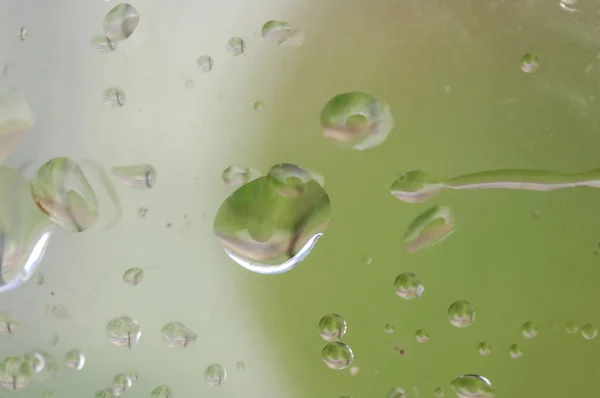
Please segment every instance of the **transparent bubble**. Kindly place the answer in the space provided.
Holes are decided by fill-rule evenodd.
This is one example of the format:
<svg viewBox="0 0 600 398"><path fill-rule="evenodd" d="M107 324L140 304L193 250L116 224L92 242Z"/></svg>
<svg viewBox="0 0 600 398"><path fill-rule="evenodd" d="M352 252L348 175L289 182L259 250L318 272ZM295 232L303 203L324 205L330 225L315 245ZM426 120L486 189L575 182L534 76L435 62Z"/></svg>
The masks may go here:
<svg viewBox="0 0 600 398"><path fill-rule="evenodd" d="M227 255L239 265L253 272L264 274L277 274L289 271L306 258L328 227L330 216L330 200L322 186L313 180L304 185L302 193L292 197L280 195L275 187L267 177L260 177L240 187L223 202L215 217L213 230L215 235L223 246Z"/></svg>
<svg viewBox="0 0 600 398"><path fill-rule="evenodd" d="M404 389L403 389L399 387L395 387L390 390L387 395L387 398L407 398L408 395L407 394Z"/></svg>
<svg viewBox="0 0 600 398"><path fill-rule="evenodd" d="M130 372L128 376L129 376L130 379L134 382L138 380L139 376L140 375L136 372Z"/></svg>
<svg viewBox="0 0 600 398"><path fill-rule="evenodd" d="M225 369L221 365L217 364L212 364L207 367L205 371L205 380L209 386L219 386L222 382L226 380L227 374Z"/></svg>
<svg viewBox="0 0 600 398"><path fill-rule="evenodd" d="M584 338L588 340L592 340L596 338L598 334L598 329L593 325L591 324L587 324L581 327L581 334Z"/></svg>
<svg viewBox="0 0 600 398"><path fill-rule="evenodd" d="M42 398L54 398L54 392L50 390L44 390L42 393Z"/></svg>
<svg viewBox="0 0 600 398"><path fill-rule="evenodd" d="M197 59L197 63L198 69L202 72L208 72L212 69L213 65L213 61L211 57L207 55L202 55Z"/></svg>
<svg viewBox="0 0 600 398"><path fill-rule="evenodd" d="M245 50L245 44L244 40L239 37L232 37L227 43L227 49L230 53L234 55L238 55L242 54Z"/></svg>
<svg viewBox="0 0 600 398"><path fill-rule="evenodd" d="M136 165L122 166L116 166L111 169L111 173L116 177L120 179L122 183L130 187L139 188L151 188L155 186L157 178L157 171L152 165L146 164L134 164Z"/></svg>
<svg viewBox="0 0 600 398"><path fill-rule="evenodd" d="M540 66L540 61L538 56L532 53L527 53L521 57L521 70L526 73L532 73L536 71L537 71Z"/></svg>
<svg viewBox="0 0 600 398"><path fill-rule="evenodd" d="M65 356L65 365L70 368L74 369L78 371L84 368L85 362L85 356L81 351L77 350L72 350L67 352Z"/></svg>
<svg viewBox="0 0 600 398"><path fill-rule="evenodd" d="M260 101L256 101L255 103L254 101L253 107L254 111L259 112L261 112L264 106L264 103Z"/></svg>
<svg viewBox="0 0 600 398"><path fill-rule="evenodd" d="M521 333L525 339L531 339L537 336L538 333L537 328L533 322L529 321L524 323L521 327Z"/></svg>
<svg viewBox="0 0 600 398"><path fill-rule="evenodd" d="M21 139L36 123L36 118L23 92L15 87L11 87L1 82L0 83L0 163L3 163L14 151Z"/></svg>
<svg viewBox="0 0 600 398"><path fill-rule="evenodd" d="M103 23L105 36L115 41L119 41L127 39L133 34L139 23L140 16L136 9L132 5L125 3L121 3L109 11L105 17Z"/></svg>
<svg viewBox="0 0 600 398"><path fill-rule="evenodd" d="M110 87L105 89L103 93L103 100L105 104L111 107L123 107L126 101L126 97L123 91L119 88Z"/></svg>
<svg viewBox="0 0 600 398"><path fill-rule="evenodd" d="M434 393L437 398L441 398L445 396L445 395L442 388L440 387L436 387L434 391Z"/></svg>
<svg viewBox="0 0 600 398"><path fill-rule="evenodd" d="M120 373L115 376L111 384L112 391L116 396L120 396L123 393L131 388L133 384L133 380L130 375L124 373Z"/></svg>
<svg viewBox="0 0 600 398"><path fill-rule="evenodd" d="M106 329L109 340L116 346L125 347L131 349L138 345L142 332L139 323L131 317L124 316L122 317L116 318L108 322Z"/></svg>
<svg viewBox="0 0 600 398"><path fill-rule="evenodd" d="M243 361L239 361L236 363L236 367L238 371L242 371L245 370L245 363Z"/></svg>
<svg viewBox="0 0 600 398"><path fill-rule="evenodd" d="M459 398L493 398L496 391L488 379L482 376L473 374L466 374L468 375L463 375L451 381L451 385L452 389Z"/></svg>
<svg viewBox="0 0 600 398"><path fill-rule="evenodd" d="M443 206L435 206L428 209L413 220L408 227L404 236L403 245L406 252L411 253L430 247L442 241L455 231L455 219L453 211L449 207Z"/></svg>
<svg viewBox="0 0 600 398"><path fill-rule="evenodd" d="M99 52L112 52L117 50L118 46L117 42L110 39L104 35L95 35L91 41L91 45Z"/></svg>
<svg viewBox="0 0 600 398"><path fill-rule="evenodd" d="M12 334L21 330L21 326L17 320L9 313L0 313L0 333L5 333Z"/></svg>
<svg viewBox="0 0 600 398"><path fill-rule="evenodd" d="M513 359L517 359L523 356L523 352L521 348L518 344L513 344L511 345L510 345L508 350L509 354L509 356L513 358Z"/></svg>
<svg viewBox="0 0 600 398"><path fill-rule="evenodd" d="M156 387L151 393L151 398L172 398L173 396L171 390L167 385L163 385L163 386Z"/></svg>
<svg viewBox="0 0 600 398"><path fill-rule="evenodd" d="M304 191L305 186L313 180L311 174L306 170L295 165L286 163L282 163L274 166L268 172L267 177L269 181L280 195L291 197L302 195Z"/></svg>
<svg viewBox="0 0 600 398"><path fill-rule="evenodd" d="M20 390L26 387L32 381L32 371L28 362L21 357L11 356L5 358L3 362L0 365L0 382L4 388L14 391Z"/></svg>
<svg viewBox="0 0 600 398"><path fill-rule="evenodd" d="M238 186L247 183L250 179L250 173L249 169L245 169L233 165L228 167L223 171L221 176L224 183L228 186Z"/></svg>
<svg viewBox="0 0 600 398"><path fill-rule="evenodd" d="M64 306L60 304L55 304L53 305L48 305L47 308L47 313L52 316L58 319L63 320L67 319L69 317L69 313L68 309Z"/></svg>
<svg viewBox="0 0 600 398"><path fill-rule="evenodd" d="M565 331L569 334L574 334L578 332L578 325L573 322L568 322L565 327Z"/></svg>
<svg viewBox="0 0 600 398"><path fill-rule="evenodd" d="M419 297L424 293L424 288L419 278L413 273L406 272L397 276L394 282L394 284L396 295L406 300L414 299Z"/></svg>
<svg viewBox="0 0 600 398"><path fill-rule="evenodd" d="M142 282L142 281L144 277L144 273L143 269L134 267L129 269L125 271L122 278L124 283L128 284L132 286L135 286Z"/></svg>
<svg viewBox="0 0 600 398"><path fill-rule="evenodd" d="M338 370L342 370L348 368L352 363L354 355L350 347L343 343L338 341L329 343L324 347L321 353L321 358L326 365L331 369Z"/></svg>
<svg viewBox="0 0 600 398"><path fill-rule="evenodd" d="M388 334L392 334L394 332L394 328L393 325L389 324L386 324L384 327L384 332Z"/></svg>
<svg viewBox="0 0 600 398"><path fill-rule="evenodd" d="M425 330L421 329L420 329L416 331L415 335L417 342L422 343L429 341L429 335Z"/></svg>
<svg viewBox="0 0 600 398"><path fill-rule="evenodd" d="M290 24L286 22L271 20L264 24L261 30L262 36L267 39L273 41L282 46L299 47L304 41L304 34L303 32L292 28Z"/></svg>
<svg viewBox="0 0 600 398"><path fill-rule="evenodd" d="M475 308L468 301L464 300L460 300L453 303L448 309L448 318L450 323L454 326L460 328L469 327L467 326L471 325L475 318Z"/></svg>
<svg viewBox="0 0 600 398"><path fill-rule="evenodd" d="M169 347L175 348L176 347L187 347L190 342L196 341L198 337L196 333L195 333L180 322L170 322L162 327L160 332L162 337Z"/></svg>
<svg viewBox="0 0 600 398"><path fill-rule="evenodd" d="M320 335L325 341L333 342L341 340L344 336L347 330L347 325L345 319L341 316L337 314L330 313L322 317L319 323L319 329Z"/></svg>
<svg viewBox="0 0 600 398"><path fill-rule="evenodd" d="M330 100L324 107L320 116L320 120L324 136L328 139L357 150L364 150L381 144L386 140L394 125L394 120L387 104L366 93L358 92L350 92L337 95Z"/></svg>
<svg viewBox="0 0 600 398"><path fill-rule="evenodd" d="M491 344L485 341L483 341L479 343L477 347L480 355L482 356L486 356L490 354L492 349L492 348Z"/></svg>

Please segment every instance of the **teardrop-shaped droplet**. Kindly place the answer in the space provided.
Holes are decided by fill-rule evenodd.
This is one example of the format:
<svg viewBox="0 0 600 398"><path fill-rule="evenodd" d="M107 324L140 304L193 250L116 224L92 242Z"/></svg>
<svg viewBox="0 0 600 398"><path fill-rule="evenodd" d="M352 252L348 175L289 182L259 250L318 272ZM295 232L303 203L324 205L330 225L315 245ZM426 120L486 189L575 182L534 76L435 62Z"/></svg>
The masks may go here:
<svg viewBox="0 0 600 398"><path fill-rule="evenodd" d="M157 174L156 169L152 166L148 164L136 164L138 165L121 166L113 167L111 171L112 174L117 177L127 186L138 188L151 188L156 184Z"/></svg>
<svg viewBox="0 0 600 398"><path fill-rule="evenodd" d="M170 322L162 327L161 332L162 337L169 347L187 347L189 343L197 340L197 335L191 330L180 322Z"/></svg>
<svg viewBox="0 0 600 398"><path fill-rule="evenodd" d="M108 322L106 329L109 340L116 346L129 348L130 349L134 348L138 343L142 333L139 323L131 317L124 316L122 317L116 318Z"/></svg>
<svg viewBox="0 0 600 398"><path fill-rule="evenodd" d="M422 213L411 222L406 231L403 242L404 248L406 252L411 253L430 247L440 242L449 236L455 229L455 221L453 212L449 207L443 206L435 206Z"/></svg>
<svg viewBox="0 0 600 398"><path fill-rule="evenodd" d="M10 87L0 82L0 163L2 163L11 155L22 138L35 124L36 119L28 102L22 92L14 87Z"/></svg>
<svg viewBox="0 0 600 398"><path fill-rule="evenodd" d="M131 36L137 27L139 22L140 16L136 9L132 5L125 3L121 3L108 12L104 19L104 31L106 36L112 40L117 41L125 40Z"/></svg>

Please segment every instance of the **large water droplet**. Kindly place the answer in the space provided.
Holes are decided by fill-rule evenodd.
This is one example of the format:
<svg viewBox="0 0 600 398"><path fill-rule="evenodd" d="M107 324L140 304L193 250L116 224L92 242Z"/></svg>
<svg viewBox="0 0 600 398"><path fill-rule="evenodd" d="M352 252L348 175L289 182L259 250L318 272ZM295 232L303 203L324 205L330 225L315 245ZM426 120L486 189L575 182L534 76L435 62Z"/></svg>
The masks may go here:
<svg viewBox="0 0 600 398"><path fill-rule="evenodd" d="M368 94L360 92L350 92L337 95L330 100L324 107L320 116L320 120L324 136L345 146L360 150L371 148L381 144L386 140L394 125L394 120L387 104Z"/></svg>
<svg viewBox="0 0 600 398"><path fill-rule="evenodd" d="M133 380L130 375L124 373L120 373L115 376L111 384L112 391L116 396L120 396L124 392L130 389L133 384Z"/></svg>
<svg viewBox="0 0 600 398"><path fill-rule="evenodd" d="M510 357L514 359L517 359L522 357L523 356L523 352L521 348L518 344L513 344L509 346L508 352Z"/></svg>
<svg viewBox="0 0 600 398"><path fill-rule="evenodd" d="M407 394L405 390L399 387L395 387L390 390L387 395L387 398L407 398L408 395Z"/></svg>
<svg viewBox="0 0 600 398"><path fill-rule="evenodd" d="M304 36L303 32L293 28L289 23L275 20L271 20L264 24L261 30L262 36L267 39L273 41L282 46L299 47L304 41Z"/></svg>
<svg viewBox="0 0 600 398"><path fill-rule="evenodd" d="M136 9L131 5L126 3L122 3L110 10L105 17L103 23L105 35L112 40L117 41L125 40L131 36L137 27L139 22L140 16Z"/></svg>
<svg viewBox="0 0 600 398"><path fill-rule="evenodd" d="M26 387L32 381L32 372L29 363L21 357L9 356L0 364L0 382L6 389L14 391L20 390Z"/></svg>
<svg viewBox="0 0 600 398"><path fill-rule="evenodd" d="M23 136L35 125L36 119L28 102L22 92L16 88L10 87L0 82L0 163L4 162L13 152Z"/></svg>
<svg viewBox="0 0 600 398"><path fill-rule="evenodd" d="M475 318L475 309L470 302L464 300L460 300L453 303L448 309L448 318L450 323L454 326L460 328L469 327L467 326L471 325Z"/></svg>
<svg viewBox="0 0 600 398"><path fill-rule="evenodd" d="M157 172L153 166L148 164L135 164L137 165L121 166L116 166L111 169L112 174L120 179L125 185L136 188L151 188L156 184Z"/></svg>
<svg viewBox="0 0 600 398"><path fill-rule="evenodd" d="M443 206L434 206L422 213L411 222L406 231L403 242L404 248L406 252L411 253L430 247L440 242L450 235L455 229L455 220L453 212L449 207Z"/></svg>
<svg viewBox="0 0 600 398"><path fill-rule="evenodd" d="M245 43L243 39L239 37L232 37L227 43L227 48L230 53L234 55L242 55L245 50Z"/></svg>
<svg viewBox="0 0 600 398"><path fill-rule="evenodd" d="M524 323L521 327L521 333L525 339L531 339L537 336L538 332L536 327L534 323L530 321Z"/></svg>
<svg viewBox="0 0 600 398"><path fill-rule="evenodd" d="M347 330L347 325L345 319L340 315L331 313L323 316L319 322L319 329L320 335L325 341L333 342L341 340L344 336Z"/></svg>
<svg viewBox="0 0 600 398"><path fill-rule="evenodd" d="M321 353L321 357L324 363L330 368L336 370L342 370L348 368L352 363L354 355L350 347L343 343L338 341L339 342L332 342L326 345L323 349Z"/></svg>
<svg viewBox="0 0 600 398"><path fill-rule="evenodd" d="M124 283L134 286L138 285L142 281L144 276L144 272L143 269L139 268L131 268L124 272L122 279Z"/></svg>
<svg viewBox="0 0 600 398"><path fill-rule="evenodd" d="M207 55L202 55L197 59L197 63L198 69L202 72L208 72L212 69L213 65L213 61L211 57Z"/></svg>
<svg viewBox="0 0 600 398"><path fill-rule="evenodd" d="M106 329L109 340L116 346L125 347L130 349L135 347L138 343L142 333L139 323L131 317L123 316L124 317L115 318L108 322Z"/></svg>
<svg viewBox="0 0 600 398"><path fill-rule="evenodd" d="M65 354L65 365L68 367L78 371L84 368L85 362L85 356L81 351L77 350L71 350Z"/></svg>
<svg viewBox="0 0 600 398"><path fill-rule="evenodd" d="M480 375L468 374L467 375L463 375L451 381L451 386L453 390L459 398L493 398L495 393L494 388L488 379Z"/></svg>
<svg viewBox="0 0 600 398"><path fill-rule="evenodd" d="M226 380L227 374L225 369L221 365L217 364L212 364L207 367L205 371L205 379L208 385L213 386L219 386L222 382Z"/></svg>
<svg viewBox="0 0 600 398"><path fill-rule="evenodd" d="M538 56L529 52L521 57L521 70L526 73L532 73L538 70L540 66L540 61Z"/></svg>
<svg viewBox="0 0 600 398"><path fill-rule="evenodd" d="M169 347L187 347L189 343L197 340L198 335L180 322L171 322L161 327L161 334L164 340Z"/></svg>
<svg viewBox="0 0 600 398"><path fill-rule="evenodd" d="M242 186L226 199L218 211L214 223L214 233L224 247L228 256L241 266L253 272L264 274L277 274L289 271L298 264L311 252L317 241L326 230L330 219L330 202L327 193L316 181L312 180L303 185L302 193L292 197L281 195L277 187L266 177L261 177Z"/></svg>
<svg viewBox="0 0 600 398"><path fill-rule="evenodd" d="M492 349L492 348L491 344L485 341L483 341L479 343L477 347L480 355L482 356L486 356L490 354Z"/></svg>
<svg viewBox="0 0 600 398"><path fill-rule="evenodd" d="M592 324L587 324L581 327L581 334L584 338L588 340L592 340L596 338L598 334L598 329Z"/></svg>
<svg viewBox="0 0 600 398"><path fill-rule="evenodd" d="M163 385L156 388L151 392L151 398L172 398L172 394L171 390L167 385Z"/></svg>
<svg viewBox="0 0 600 398"><path fill-rule="evenodd" d="M405 272L397 276L394 282L394 284L396 295L406 300L408 300L420 297L424 291L424 288L419 278L413 273L409 272Z"/></svg>

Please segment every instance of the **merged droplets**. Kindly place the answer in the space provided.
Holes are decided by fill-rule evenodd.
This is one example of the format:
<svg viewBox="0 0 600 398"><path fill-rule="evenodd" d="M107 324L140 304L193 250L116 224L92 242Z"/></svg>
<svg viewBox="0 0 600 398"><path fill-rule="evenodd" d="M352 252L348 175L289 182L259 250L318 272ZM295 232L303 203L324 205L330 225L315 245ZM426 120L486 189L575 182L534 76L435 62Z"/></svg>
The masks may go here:
<svg viewBox="0 0 600 398"><path fill-rule="evenodd" d="M492 349L492 348L491 344L485 341L481 341L477 346L479 354L482 356L486 356L490 354Z"/></svg>
<svg viewBox="0 0 600 398"><path fill-rule="evenodd" d="M312 181L313 179L309 171L292 164L282 163L274 166L270 169L267 175L268 180L274 187L277 192L281 195L289 197L294 197L302 194L304 190L305 185Z"/></svg>
<svg viewBox="0 0 600 398"><path fill-rule="evenodd" d="M459 398L494 398L495 390L494 388L488 379L482 376L473 374L465 374L451 381L451 388Z"/></svg>
<svg viewBox="0 0 600 398"><path fill-rule="evenodd" d="M179 322L170 322L162 327L160 332L163 339L167 344L168 346L173 348L178 347L187 347L190 342L196 341L198 337L197 334L181 323Z"/></svg>
<svg viewBox="0 0 600 398"><path fill-rule="evenodd" d="M299 47L304 41L304 34L301 30L293 29L289 23L275 20L272 20L265 23L262 28L261 31L263 38L276 42L278 45L282 46Z"/></svg>
<svg viewBox="0 0 600 398"><path fill-rule="evenodd" d="M524 54L521 58L521 70L526 73L532 73L538 70L540 66L540 61L538 56L532 53L526 53L528 54Z"/></svg>
<svg viewBox="0 0 600 398"><path fill-rule="evenodd" d="M469 301L463 300L459 300L450 305L448 309L448 318L450 323L454 326L460 328L469 327L467 326L471 325L475 318L475 309Z"/></svg>
<svg viewBox="0 0 600 398"><path fill-rule="evenodd" d="M415 335L417 342L422 343L428 342L430 337L429 335L424 329L420 329L416 331Z"/></svg>
<svg viewBox="0 0 600 398"><path fill-rule="evenodd" d="M399 387L395 387L388 391L387 398L407 398L408 395L407 394L405 390Z"/></svg>
<svg viewBox="0 0 600 398"><path fill-rule="evenodd" d="M136 9L132 5L125 3L121 3L109 11L105 17L103 24L105 36L114 41L121 41L130 37L138 26L140 16Z"/></svg>
<svg viewBox="0 0 600 398"><path fill-rule="evenodd" d="M508 352L510 357L514 359L517 359L522 357L523 356L523 352L521 348L518 344L511 344L509 347Z"/></svg>
<svg viewBox="0 0 600 398"><path fill-rule="evenodd" d="M11 314L7 313L0 313L0 333L5 333L12 334L22 329L19 323Z"/></svg>
<svg viewBox="0 0 600 398"><path fill-rule="evenodd" d="M314 180L307 181L298 189L294 191L297 195L282 195L282 191L289 193L288 188L294 184L287 185L287 179L282 187L273 183L273 178L261 177L243 185L227 198L219 209L215 217L213 229L215 235L223 246L227 255L239 265L253 272L264 274L277 274L289 271L302 261L311 251L326 230L330 219L330 203L328 195L320 184Z"/></svg>
<svg viewBox="0 0 600 398"><path fill-rule="evenodd" d="M359 150L363 150L377 146L386 140L394 125L394 120L386 103L366 93L360 92L350 92L337 95L330 100L324 107L320 116L320 121L324 136L345 146Z"/></svg>
<svg viewBox="0 0 600 398"><path fill-rule="evenodd" d="M345 319L340 315L331 313L323 316L319 322L319 329L320 335L325 341L332 342L338 341L342 339L345 335L347 330L347 325Z"/></svg>
<svg viewBox="0 0 600 398"><path fill-rule="evenodd" d="M166 385L162 385L162 386L157 387L153 390L152 391L150 395L151 398L172 398L173 396L171 389Z"/></svg>
<svg viewBox="0 0 600 398"><path fill-rule="evenodd" d="M396 295L406 300L414 299L419 297L424 293L424 288L419 278L413 273L409 272L405 272L397 276L394 282L394 284Z"/></svg>
<svg viewBox="0 0 600 398"><path fill-rule="evenodd" d="M197 63L198 69L202 72L208 72L212 69L213 65L213 61L211 57L207 55L202 55L197 59Z"/></svg>
<svg viewBox="0 0 600 398"><path fill-rule="evenodd" d="M129 284L127 285L135 286L142 282L142 281L144 277L144 273L143 269L139 268L131 268L127 270L126 270L122 278L124 283Z"/></svg>
<svg viewBox="0 0 600 398"><path fill-rule="evenodd" d="M115 318L108 322L106 329L108 337L111 343L119 347L125 347L131 349L137 346L142 333L139 323L131 317L123 316L124 317Z"/></svg>
<svg viewBox="0 0 600 398"><path fill-rule="evenodd" d="M205 380L209 386L219 386L225 380L227 376L226 371L221 365L217 364L212 364L207 367L205 371Z"/></svg>
<svg viewBox="0 0 600 398"><path fill-rule="evenodd" d="M81 351L77 350L71 350L65 354L65 365L68 367L77 371L80 371L85 365L85 355Z"/></svg>
<svg viewBox="0 0 600 398"><path fill-rule="evenodd" d="M592 324L587 324L581 327L581 335L587 340L592 340L596 338L598 334L598 329Z"/></svg>
<svg viewBox="0 0 600 398"><path fill-rule="evenodd" d="M32 381L32 370L29 363L21 357L9 356L0 364L0 382L4 388L14 391L20 390L26 387Z"/></svg>
<svg viewBox="0 0 600 398"><path fill-rule="evenodd" d="M354 355L350 347L343 343L338 341L339 342L332 342L326 345L323 349L321 353L321 358L325 364L331 369L336 370L342 370L347 368L353 363Z"/></svg>
<svg viewBox="0 0 600 398"><path fill-rule="evenodd" d="M36 118L27 100L22 92L16 88L0 83L0 163L4 162L13 152L23 136L35 125Z"/></svg>
<svg viewBox="0 0 600 398"><path fill-rule="evenodd" d="M111 87L104 89L103 96L103 101L107 106L112 107L120 107L124 106L126 99L125 93L120 88Z"/></svg>
<svg viewBox="0 0 600 398"><path fill-rule="evenodd" d="M239 37L232 37L227 43L227 49L231 54L236 55L240 55L244 53L245 49L245 43L243 39Z"/></svg>
<svg viewBox="0 0 600 398"><path fill-rule="evenodd" d="M110 39L104 35L95 35L91 41L91 45L99 52L112 52L117 50L118 46L117 42Z"/></svg>
<svg viewBox="0 0 600 398"><path fill-rule="evenodd" d="M116 166L111 169L112 175L120 179L122 183L130 187L139 188L151 188L156 185L157 175L157 171L151 164L136 164L135 165L121 166Z"/></svg>
<svg viewBox="0 0 600 398"><path fill-rule="evenodd" d="M538 332L536 327L534 323L530 321L524 323L521 327L521 333L523 337L527 339L531 339L537 336Z"/></svg>
<svg viewBox="0 0 600 398"><path fill-rule="evenodd" d="M403 245L406 252L411 253L430 247L442 241L455 231L455 219L454 214L450 208L445 206L435 206L428 209L413 220L408 227L404 236Z"/></svg>

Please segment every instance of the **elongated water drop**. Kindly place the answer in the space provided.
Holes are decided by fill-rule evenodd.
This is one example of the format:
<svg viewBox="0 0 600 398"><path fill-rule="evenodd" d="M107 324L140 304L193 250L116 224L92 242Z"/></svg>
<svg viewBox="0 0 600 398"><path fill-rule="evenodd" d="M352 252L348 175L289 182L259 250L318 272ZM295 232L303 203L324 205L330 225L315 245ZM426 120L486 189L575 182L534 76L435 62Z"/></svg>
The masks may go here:
<svg viewBox="0 0 600 398"><path fill-rule="evenodd" d="M117 177L127 186L138 188L151 188L156 184L157 174L156 170L152 165L146 164L138 164L134 165L113 167L111 171L112 174Z"/></svg>
<svg viewBox="0 0 600 398"><path fill-rule="evenodd" d="M451 381L451 386L456 395L460 398L493 398L496 391L488 379L482 376L473 374L465 374Z"/></svg>
<svg viewBox="0 0 600 398"><path fill-rule="evenodd" d="M453 212L449 207L443 206L435 206L422 213L416 218L411 223L408 227L404 236L403 246L406 252L411 253L430 247L440 242L449 236L455 229L455 220Z"/></svg>
<svg viewBox="0 0 600 398"><path fill-rule="evenodd" d="M132 5L125 3L121 3L109 11L104 18L104 32L106 36L112 40L117 41L125 40L131 36L137 27L139 22L140 16L136 9Z"/></svg>

